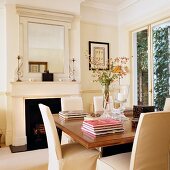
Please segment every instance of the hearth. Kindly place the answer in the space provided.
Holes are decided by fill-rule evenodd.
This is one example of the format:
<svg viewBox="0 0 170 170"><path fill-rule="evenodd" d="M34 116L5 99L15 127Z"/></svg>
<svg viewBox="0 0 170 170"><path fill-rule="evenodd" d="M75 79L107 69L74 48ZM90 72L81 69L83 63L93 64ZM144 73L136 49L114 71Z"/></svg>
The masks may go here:
<svg viewBox="0 0 170 170"><path fill-rule="evenodd" d="M42 118L38 105L40 103L44 104L50 107L52 113L59 113L60 110L61 112L61 99L59 98L43 98L39 99L25 99L25 109L26 127L27 145L27 150L33 150L38 149L47 148L47 144L46 135ZM61 133L60 136L61 138Z"/></svg>

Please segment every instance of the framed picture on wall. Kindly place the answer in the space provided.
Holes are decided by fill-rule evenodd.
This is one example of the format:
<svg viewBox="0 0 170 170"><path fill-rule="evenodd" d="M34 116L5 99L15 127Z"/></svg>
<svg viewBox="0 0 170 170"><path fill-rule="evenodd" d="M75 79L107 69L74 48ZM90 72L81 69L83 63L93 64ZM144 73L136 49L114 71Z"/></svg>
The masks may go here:
<svg viewBox="0 0 170 170"><path fill-rule="evenodd" d="M97 65L97 69L101 70L105 69L109 69L109 43L103 42L99 42L89 41L89 70L93 70L96 69L96 65Z"/></svg>
<svg viewBox="0 0 170 170"><path fill-rule="evenodd" d="M41 62L29 61L29 72L36 73L42 73L47 70L48 70L48 63L46 62Z"/></svg>

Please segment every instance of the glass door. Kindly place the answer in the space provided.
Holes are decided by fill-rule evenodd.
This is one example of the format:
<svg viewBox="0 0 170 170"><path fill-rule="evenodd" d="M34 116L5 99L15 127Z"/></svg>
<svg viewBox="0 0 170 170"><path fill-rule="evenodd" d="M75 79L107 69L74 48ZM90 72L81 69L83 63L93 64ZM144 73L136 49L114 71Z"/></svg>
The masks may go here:
<svg viewBox="0 0 170 170"><path fill-rule="evenodd" d="M133 74L133 79L134 103L136 105L148 105L149 99L148 88L149 90L149 84L148 77L149 79L148 61L148 57L149 59L148 52L148 28L146 27L144 28L143 28L134 32L133 32L132 36L133 42L133 70L134 76Z"/></svg>
<svg viewBox="0 0 170 170"><path fill-rule="evenodd" d="M139 30L132 32L132 43L133 67L133 104L142 105L154 105L157 110L163 110L164 105L166 97L170 97L170 19L160 23L156 23L148 26Z"/></svg>

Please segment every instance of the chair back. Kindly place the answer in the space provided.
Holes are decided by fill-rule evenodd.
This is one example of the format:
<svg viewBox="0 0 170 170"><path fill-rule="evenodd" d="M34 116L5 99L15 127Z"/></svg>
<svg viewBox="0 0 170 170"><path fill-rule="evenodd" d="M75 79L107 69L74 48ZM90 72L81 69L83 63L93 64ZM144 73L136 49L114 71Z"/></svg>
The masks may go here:
<svg viewBox="0 0 170 170"><path fill-rule="evenodd" d="M148 113L142 113L140 116L139 122L137 128L135 137L132 150L130 166L130 170L137 170L141 169L141 170L145 169L150 170L168 170L169 168L169 155L170 135L170 112L150 112Z"/></svg>
<svg viewBox="0 0 170 170"><path fill-rule="evenodd" d="M103 111L103 96L94 96L93 98L94 112L99 112ZM113 107L113 100L112 96L109 96L110 104L110 106ZM113 108L109 108L111 109Z"/></svg>
<svg viewBox="0 0 170 170"><path fill-rule="evenodd" d="M166 98L164 107L164 111L170 111L170 98Z"/></svg>
<svg viewBox="0 0 170 170"><path fill-rule="evenodd" d="M74 111L83 110L83 104L82 97L80 96L70 96L66 97L62 97L61 100L61 107L62 111Z"/></svg>
<svg viewBox="0 0 170 170"><path fill-rule="evenodd" d="M62 154L61 147L58 134L53 117L49 107L42 104L39 104L39 106L42 116L45 128L47 138L48 148L49 159L48 170L60 169L61 165Z"/></svg>

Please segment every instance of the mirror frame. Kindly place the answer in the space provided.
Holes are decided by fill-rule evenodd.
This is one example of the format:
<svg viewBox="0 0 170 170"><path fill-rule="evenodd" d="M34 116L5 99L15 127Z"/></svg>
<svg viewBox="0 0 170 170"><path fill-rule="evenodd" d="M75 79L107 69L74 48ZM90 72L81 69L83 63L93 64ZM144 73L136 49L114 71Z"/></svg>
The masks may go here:
<svg viewBox="0 0 170 170"><path fill-rule="evenodd" d="M73 15L69 14L55 12L53 11L49 11L38 9L25 7L21 6L17 6L17 11L19 15L19 46L20 56L23 57L23 79L35 78L37 80L41 80L42 73L33 73L29 72L28 49L28 24L31 23L35 23L55 25L59 25L64 27L64 44L65 48L64 53L64 73L54 73L54 81L60 78L69 79L69 50L69 39L70 35L69 35L71 27L71 23L73 19Z"/></svg>

